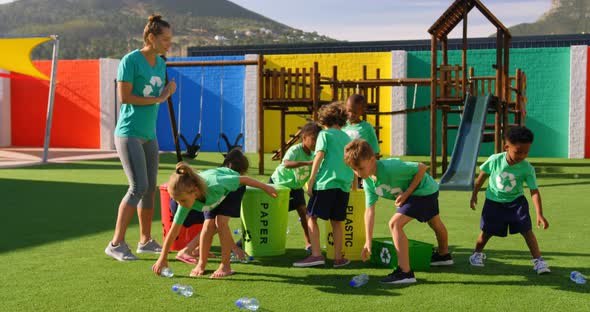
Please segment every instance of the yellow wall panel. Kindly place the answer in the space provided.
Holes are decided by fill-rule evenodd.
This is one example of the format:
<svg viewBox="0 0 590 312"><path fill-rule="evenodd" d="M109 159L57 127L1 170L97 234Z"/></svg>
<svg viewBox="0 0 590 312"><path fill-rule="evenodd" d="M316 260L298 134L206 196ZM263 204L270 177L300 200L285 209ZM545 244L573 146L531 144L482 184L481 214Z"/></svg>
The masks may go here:
<svg viewBox="0 0 590 312"><path fill-rule="evenodd" d="M367 75L369 79L375 78L377 68L379 68L381 78L391 78L391 52L376 52L374 53L348 53L314 54L265 55L266 64L265 68L275 69L286 68L312 68L314 62L318 62L321 77L331 77L334 64L338 67L338 80L357 80L362 79L362 66L367 65ZM276 111L265 111L265 129L264 148L265 152L272 152L278 149L280 145L280 113ZM382 128L380 132L381 148L382 154L389 154L390 148L390 116L381 116L380 121ZM285 140L289 140L291 135L297 132L297 128L303 125L310 116L290 115L287 119ZM382 87L380 91L380 111L389 111L391 104L391 87ZM320 94L323 100L331 99L331 89L326 85ZM374 118L370 116L368 122L375 124Z"/></svg>

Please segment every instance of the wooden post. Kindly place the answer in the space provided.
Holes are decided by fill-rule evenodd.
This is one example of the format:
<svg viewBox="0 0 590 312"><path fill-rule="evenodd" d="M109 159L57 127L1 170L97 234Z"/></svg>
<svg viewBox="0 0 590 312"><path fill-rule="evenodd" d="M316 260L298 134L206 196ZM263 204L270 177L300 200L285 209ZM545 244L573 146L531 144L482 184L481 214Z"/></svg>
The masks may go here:
<svg viewBox="0 0 590 312"><path fill-rule="evenodd" d="M495 91L495 95L498 99L498 102L496 106L495 119L495 134L494 139L495 145L495 153L501 153L501 120L502 104L503 94L502 96L503 84L502 78L503 72L502 54L503 40L503 31L499 28L497 29L496 52L496 76Z"/></svg>
<svg viewBox="0 0 590 312"><path fill-rule="evenodd" d="M279 155L281 160L283 159L285 150L286 142L285 144L286 124L286 115L285 111L289 108L285 108L280 110L280 138L280 146Z"/></svg>
<svg viewBox="0 0 590 312"><path fill-rule="evenodd" d="M450 108L449 106L445 106L442 110L442 123L441 146L442 168L443 175L445 171L446 172L448 164L447 154L448 144L448 116Z"/></svg>
<svg viewBox="0 0 590 312"><path fill-rule="evenodd" d="M516 70L516 79L514 82L514 86L516 90L516 94L514 94L514 108L516 111L516 113L514 113L514 123L520 126L521 124L522 113L521 104L521 97L520 97L522 90L522 73L519 67Z"/></svg>
<svg viewBox="0 0 590 312"><path fill-rule="evenodd" d="M441 78L441 82L440 87L441 85L440 96L443 98L450 97L450 87L451 73L448 71L442 71L441 69L440 74ZM447 66L448 64L448 39L445 35L445 37L441 39L442 61L442 65Z"/></svg>
<svg viewBox="0 0 590 312"><path fill-rule="evenodd" d="M431 101L430 114L431 123L430 132L430 161L431 159L430 168L431 177L436 178L436 165L437 143L437 109L436 105L437 87L437 39L435 35L432 35L431 42L431 78L430 103Z"/></svg>
<svg viewBox="0 0 590 312"><path fill-rule="evenodd" d="M332 69L332 101L337 101L338 99L338 80L337 67L335 64Z"/></svg>
<svg viewBox="0 0 590 312"><path fill-rule="evenodd" d="M509 65L509 54L510 38L507 34L503 34L504 36L503 40L504 52L503 81L504 82L503 87L503 99L504 97L503 105L503 109L502 132L501 136L502 140L502 146L504 146L506 142L504 137L507 132L509 123L509 105L511 92L510 88Z"/></svg>
<svg viewBox="0 0 590 312"><path fill-rule="evenodd" d="M463 16L463 31L462 54L462 68L463 72L462 87L462 92L463 92L462 96L465 100L466 96L467 90L466 91L467 81L467 54L468 46L467 37L468 17L467 10L465 10Z"/></svg>
<svg viewBox="0 0 590 312"><path fill-rule="evenodd" d="M257 92L258 94L258 143L259 165L259 175L264 175L264 112L263 97L264 93L263 86L264 88L263 79L263 72L264 58L262 54L258 56L257 70L258 80Z"/></svg>
<svg viewBox="0 0 590 312"><path fill-rule="evenodd" d="M374 102L376 103L376 108L375 121L376 131L377 141L379 141L380 135L380 120L379 109L380 101L379 88L377 85L375 88L375 98ZM376 79L380 79L380 70L381 69L377 68L376 73ZM379 143L380 142L376 143L379 144Z"/></svg>
<svg viewBox="0 0 590 312"><path fill-rule="evenodd" d="M320 96L320 92L319 87L320 89L319 80L319 66L318 62L314 62L313 67L311 73L311 82L310 80L312 91L311 89L312 101L312 105L313 109L312 114L312 119L316 122L318 118L319 100Z"/></svg>

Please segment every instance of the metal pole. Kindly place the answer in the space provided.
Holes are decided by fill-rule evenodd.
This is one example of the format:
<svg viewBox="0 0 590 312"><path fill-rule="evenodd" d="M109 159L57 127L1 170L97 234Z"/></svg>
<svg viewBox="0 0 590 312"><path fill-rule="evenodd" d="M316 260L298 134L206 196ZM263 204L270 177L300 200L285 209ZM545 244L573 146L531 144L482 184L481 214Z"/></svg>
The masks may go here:
<svg viewBox="0 0 590 312"><path fill-rule="evenodd" d="M55 90L56 78L56 74L58 62L59 42L59 37L56 35L51 35L54 42L52 57L52 63L50 83L48 99L48 106L46 120L46 124L44 146L42 159L42 163L47 163L48 157L48 150L50 141L51 133L51 128L53 111Z"/></svg>

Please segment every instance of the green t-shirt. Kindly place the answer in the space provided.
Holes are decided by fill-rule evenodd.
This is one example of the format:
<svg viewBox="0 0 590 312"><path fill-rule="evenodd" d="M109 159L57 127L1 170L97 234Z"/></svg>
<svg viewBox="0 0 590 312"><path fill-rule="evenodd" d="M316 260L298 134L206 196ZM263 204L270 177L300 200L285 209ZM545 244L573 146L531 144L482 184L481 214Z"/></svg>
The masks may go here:
<svg viewBox="0 0 590 312"><path fill-rule="evenodd" d="M198 174L205 180L208 187L207 194L204 202L196 200L191 208L186 208L179 205L174 218L174 223L179 224L183 223L191 209L199 211L209 211L215 209L225 198L230 192L234 191L240 187L240 173L226 167L220 167L218 168L210 169Z"/></svg>
<svg viewBox="0 0 590 312"><path fill-rule="evenodd" d="M164 61L161 57L156 57L156 63L153 68L138 49L126 55L122 58L118 68L117 81L127 82L133 84L132 93L134 95L144 97L156 97L160 95L165 85L166 66ZM137 105L122 103L120 110L120 116L116 125L115 136L122 137L136 137L147 140L151 140L156 138L156 125L159 107L159 104L145 105Z"/></svg>
<svg viewBox="0 0 590 312"><path fill-rule="evenodd" d="M488 186L486 192L486 198L498 202L511 202L523 195L523 181L528 185L529 189L533 190L538 189L534 167L526 160L520 162L511 166L508 163L506 159L506 152L490 156L479 168L489 176Z"/></svg>
<svg viewBox="0 0 590 312"><path fill-rule="evenodd" d="M376 176L377 180L373 180L371 177L364 179L363 184L365 193L366 207L374 206L379 197L395 200L397 196L408 188L418 171L419 165L417 162L404 162L397 158L391 158L377 161ZM411 195L414 196L424 196L433 194L439 190L439 186L433 178L426 172L420 183Z"/></svg>
<svg viewBox="0 0 590 312"><path fill-rule="evenodd" d="M314 190L323 190L339 188L345 192L349 192L354 175L352 169L344 163L344 148L351 140L343 131L334 128L330 128L325 130L320 131L316 143L315 154L319 151L324 151L325 155L317 174L315 184L313 187Z"/></svg>
<svg viewBox="0 0 590 312"><path fill-rule="evenodd" d="M303 166L296 168L286 168L284 164L284 160L297 161L312 161L314 156L312 151L309 155L304 151L302 142L289 148L285 155L281 164L276 168L271 177L274 184L284 186L293 189L300 189L309 179L311 170L311 166Z"/></svg>
<svg viewBox="0 0 590 312"><path fill-rule="evenodd" d="M380 153L380 149L378 141L375 130L373 126L364 120L359 123L354 125L350 124L347 120L347 123L342 129L352 140L357 139L363 139L367 141L373 150L374 153L376 154Z"/></svg>

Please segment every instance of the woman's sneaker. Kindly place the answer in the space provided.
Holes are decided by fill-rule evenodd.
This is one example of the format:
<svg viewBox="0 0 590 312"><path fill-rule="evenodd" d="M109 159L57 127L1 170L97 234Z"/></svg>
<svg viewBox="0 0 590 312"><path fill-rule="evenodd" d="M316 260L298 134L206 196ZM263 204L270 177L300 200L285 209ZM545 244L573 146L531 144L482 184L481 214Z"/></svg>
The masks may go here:
<svg viewBox="0 0 590 312"><path fill-rule="evenodd" d="M484 265L484 259L486 259L486 255L482 252L474 252L469 258L470 264L473 266L483 267Z"/></svg>
<svg viewBox="0 0 590 312"><path fill-rule="evenodd" d="M162 247L153 239L151 239L143 245L141 242L138 242L138 246L136 252L139 253L149 253L158 254L162 251Z"/></svg>
<svg viewBox="0 0 590 312"><path fill-rule="evenodd" d="M386 277L380 281L381 283L388 284L406 284L415 283L416 281L415 276L413 271L411 270L408 272L404 272L398 267L391 273Z"/></svg>
<svg viewBox="0 0 590 312"><path fill-rule="evenodd" d="M534 265L534 269L540 276L540 274L549 273L551 272L548 265L541 256L540 258L534 259L532 260Z"/></svg>
<svg viewBox="0 0 590 312"><path fill-rule="evenodd" d="M445 266L452 265L455 263L454 262L450 253L445 254L447 255L442 255L437 252L439 251L433 251L431 258L431 263L430 261L431 266Z"/></svg>
<svg viewBox="0 0 590 312"><path fill-rule="evenodd" d="M138 257L133 254L126 243L127 242L121 241L117 246L113 246L111 242L109 242L107 247L105 249L105 254L119 261L129 261L138 260Z"/></svg>

